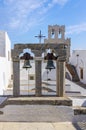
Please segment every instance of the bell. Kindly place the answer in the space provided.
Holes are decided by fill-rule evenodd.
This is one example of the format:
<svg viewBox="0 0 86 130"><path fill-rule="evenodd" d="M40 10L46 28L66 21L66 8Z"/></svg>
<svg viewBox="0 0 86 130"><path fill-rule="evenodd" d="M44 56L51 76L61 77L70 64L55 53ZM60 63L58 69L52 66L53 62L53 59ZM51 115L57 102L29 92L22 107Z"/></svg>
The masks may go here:
<svg viewBox="0 0 86 130"><path fill-rule="evenodd" d="M53 61L54 60L48 60L47 65L45 69L49 69L51 72L51 69L55 69L55 67Z"/></svg>
<svg viewBox="0 0 86 130"><path fill-rule="evenodd" d="M30 66L30 61L28 60L24 60L24 64L23 68L26 68L27 71L28 68L32 68L31 64Z"/></svg>

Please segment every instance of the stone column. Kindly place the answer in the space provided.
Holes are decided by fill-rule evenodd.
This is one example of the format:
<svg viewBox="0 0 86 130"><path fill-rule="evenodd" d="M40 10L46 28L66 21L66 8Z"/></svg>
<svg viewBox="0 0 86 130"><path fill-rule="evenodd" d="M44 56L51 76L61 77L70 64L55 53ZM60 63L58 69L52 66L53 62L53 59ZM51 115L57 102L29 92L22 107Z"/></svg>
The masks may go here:
<svg viewBox="0 0 86 130"><path fill-rule="evenodd" d="M55 39L58 40L58 30L56 28L55 33Z"/></svg>
<svg viewBox="0 0 86 130"><path fill-rule="evenodd" d="M51 32L52 32L51 28L48 28L48 39L51 39Z"/></svg>
<svg viewBox="0 0 86 130"><path fill-rule="evenodd" d="M41 75L42 77L41 71L42 67L41 69L42 60L41 56L42 54L42 50L41 49L39 50L32 50L32 51L35 55L35 59L34 57L35 61L35 83L36 89L35 87L36 91L35 89L35 95L39 97L40 96L42 95L42 80Z"/></svg>
<svg viewBox="0 0 86 130"><path fill-rule="evenodd" d="M59 70L59 63L57 59L56 64L56 94L58 97L59 93L59 72L58 74Z"/></svg>
<svg viewBox="0 0 86 130"><path fill-rule="evenodd" d="M57 96L61 97L65 96L64 95L65 90L64 92L65 84L65 61L63 60L57 60L56 67L57 68L56 71L56 81L57 83L56 88L56 92Z"/></svg>
<svg viewBox="0 0 86 130"><path fill-rule="evenodd" d="M13 59L13 96L17 96L16 97L20 95L20 64L19 59Z"/></svg>
<svg viewBox="0 0 86 130"><path fill-rule="evenodd" d="M62 37L60 38L64 40L64 32L61 32Z"/></svg>
<svg viewBox="0 0 86 130"><path fill-rule="evenodd" d="M61 32L62 36L63 41L65 38L65 26L62 26L61 28L62 30Z"/></svg>
<svg viewBox="0 0 86 130"><path fill-rule="evenodd" d="M41 76L41 60L35 60L35 77L36 75L35 80L36 85L36 89L35 93L36 91L36 96L41 96L42 90L42 85L41 81L42 83Z"/></svg>

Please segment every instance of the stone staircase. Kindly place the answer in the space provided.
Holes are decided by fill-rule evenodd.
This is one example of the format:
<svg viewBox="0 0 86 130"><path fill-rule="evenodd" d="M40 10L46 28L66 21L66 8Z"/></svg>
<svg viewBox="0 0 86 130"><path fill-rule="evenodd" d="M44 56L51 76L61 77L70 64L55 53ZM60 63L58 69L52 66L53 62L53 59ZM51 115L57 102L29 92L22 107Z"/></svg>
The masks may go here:
<svg viewBox="0 0 86 130"><path fill-rule="evenodd" d="M72 81L76 82L80 81L79 78L79 77L76 70L75 66L67 63L66 66L72 76Z"/></svg>
<svg viewBox="0 0 86 130"><path fill-rule="evenodd" d="M75 83L78 85L85 89L86 89L86 84L83 83L79 81L80 82Z"/></svg>

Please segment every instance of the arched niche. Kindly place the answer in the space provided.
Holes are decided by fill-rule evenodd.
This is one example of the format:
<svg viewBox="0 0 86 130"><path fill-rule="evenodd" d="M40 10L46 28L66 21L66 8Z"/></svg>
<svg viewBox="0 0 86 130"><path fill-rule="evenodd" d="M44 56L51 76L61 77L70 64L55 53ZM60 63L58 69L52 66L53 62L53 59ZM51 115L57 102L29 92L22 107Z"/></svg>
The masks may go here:
<svg viewBox="0 0 86 130"><path fill-rule="evenodd" d="M54 60L52 60L53 64L55 68L51 69L52 70L46 69L46 68L49 62L47 61L49 60L45 60L44 57L49 53L53 53L55 57L56 55L55 50L50 48L48 48L45 50L46 51L42 53L43 60L42 63L42 95L51 95L55 96L56 94L56 61Z"/></svg>
<svg viewBox="0 0 86 130"><path fill-rule="evenodd" d="M20 95L35 95L35 64L33 59L31 59L27 62L30 63L28 65L32 67L29 68L24 68L25 63L25 59L21 59L21 57L25 56L23 55L27 53L31 55L30 56L34 58L35 55L34 54L31 50L32 49L25 48L27 49L23 49L23 53L22 53L19 55L20 59Z"/></svg>

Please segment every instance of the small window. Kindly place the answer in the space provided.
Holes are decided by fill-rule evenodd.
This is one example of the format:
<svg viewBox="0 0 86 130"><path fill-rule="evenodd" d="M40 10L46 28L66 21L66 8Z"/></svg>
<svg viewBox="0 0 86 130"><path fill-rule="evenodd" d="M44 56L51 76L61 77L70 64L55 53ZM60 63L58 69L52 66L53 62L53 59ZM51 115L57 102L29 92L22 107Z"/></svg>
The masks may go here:
<svg viewBox="0 0 86 130"><path fill-rule="evenodd" d="M34 76L30 76L30 80L34 80Z"/></svg>
<svg viewBox="0 0 86 130"><path fill-rule="evenodd" d="M83 79L83 68L81 68L80 71L80 78Z"/></svg>

